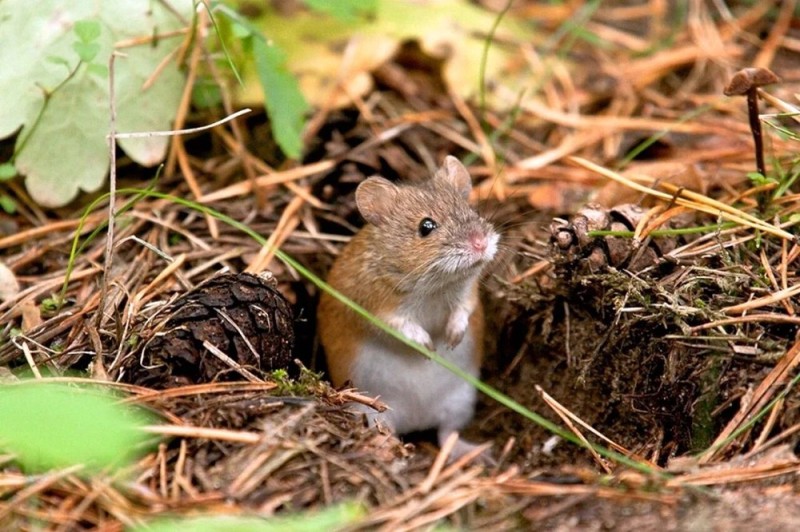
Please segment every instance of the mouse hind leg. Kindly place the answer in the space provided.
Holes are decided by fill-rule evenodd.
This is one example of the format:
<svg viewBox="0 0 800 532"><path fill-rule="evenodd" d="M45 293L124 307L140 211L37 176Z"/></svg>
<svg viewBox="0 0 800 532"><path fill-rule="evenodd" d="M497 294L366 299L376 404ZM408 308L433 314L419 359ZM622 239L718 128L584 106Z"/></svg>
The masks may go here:
<svg viewBox="0 0 800 532"><path fill-rule="evenodd" d="M458 436L458 432L449 428L440 427L438 431L438 439L440 447L444 447L445 443L452 435L456 435L458 439L452 449L448 458L448 462L452 462L466 455L483 446L483 444L477 444L464 439ZM477 457L477 461L487 466L493 466L497 464L491 453L489 448L485 448Z"/></svg>
<svg viewBox="0 0 800 532"><path fill-rule="evenodd" d="M449 396L443 406L440 418L440 423L437 429L437 438L441 448L452 434L457 434L466 426L472 418L474 413L474 407L478 394L473 386L459 379L459 384L453 387ZM459 436L457 441L450 454L449 461L456 460L481 446L463 439ZM486 465L493 465L494 461L488 449L479 455L478 460Z"/></svg>
<svg viewBox="0 0 800 532"><path fill-rule="evenodd" d="M452 462L466 455L471 453L482 445L471 442L460 437L459 433L469 422L473 415L476 396L475 389L470 386L470 392L461 398L463 402L455 401L450 404L459 404L460 408L453 409L448 412L446 408L437 431L437 438L440 447L444 447L448 439L454 435L458 438L449 455L448 462ZM493 466L497 464L488 448L480 453L475 460L479 463L488 466ZM464 407L469 404L469 408Z"/></svg>

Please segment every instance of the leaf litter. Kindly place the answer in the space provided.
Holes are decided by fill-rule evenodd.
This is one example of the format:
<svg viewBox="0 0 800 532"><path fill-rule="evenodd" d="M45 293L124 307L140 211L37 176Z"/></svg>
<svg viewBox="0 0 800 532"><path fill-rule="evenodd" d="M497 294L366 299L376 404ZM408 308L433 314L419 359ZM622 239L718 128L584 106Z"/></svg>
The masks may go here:
<svg viewBox="0 0 800 532"><path fill-rule="evenodd" d="M306 367L318 367L313 340L315 288L236 229L172 202L144 196L119 217L109 293L100 309L97 286L105 244L100 237L86 243L77 257L63 295L70 244L82 210L42 211L14 186L20 214L6 217L15 230L0 239L0 250L22 289L0 305L5 342L0 347L0 364L16 374L64 375L78 370L150 409L162 420L149 428L163 442L122 476L88 480L68 468L29 484L9 458L2 458L0 521L20 526L34 520L47 527L93 528L138 523L162 513L283 513L355 500L368 510L348 527L407 530L430 527L444 518L454 527L507 529L534 526L551 529L793 528L797 523L798 433L796 279L799 250L796 241L735 221L730 225L697 206L730 205L784 231L793 231L796 197L790 188L772 202L777 211L767 219L759 215L759 195L776 190L776 184L753 185L746 175L756 167L743 101L720 96L737 66L768 66L786 81L767 90L771 98L794 105L797 40L782 8L773 24L764 4L731 7L691 4L687 28L672 28L660 1L608 7L592 12L586 27L610 46L576 38L561 56L525 49L519 66L541 74L541 93L522 100L512 125L505 115L472 107L447 88L440 65L411 45L382 65L374 90L355 102L359 110L323 108L311 120L305 159L297 165L272 166L277 157L256 137L263 114L247 119L248 131L221 129L171 145L176 162L158 183L158 189L198 199L250 227L315 272L325 272L345 239L361 224L351 195L360 179L377 172L390 178L424 176L446 153L467 157L476 180L476 199L506 234L503 253L485 284L494 352L483 371L485 380L588 441L609 443L670 479L636 472L561 441L497 404L484 399L468 432L472 440L493 440L500 464L492 469L464 460L451 464L422 435L404 441L369 429L342 407L350 401L371 402L355 390L334 390L312 373L293 365L301 380L232 364L236 374L252 373L258 382L212 382L165 389L124 384L122 361L137 361L142 339L166 305L223 269L239 273L255 263L270 270L295 313L295 354ZM674 199L661 202L620 196L608 184L591 220L624 203L642 204L645 212L615 219L629 232L627 254L651 247L651 232L689 215L691 226L712 226L706 233L657 235L673 243L633 268L612 258L605 236L584 231L573 216L604 183L601 175L570 157L592 161L610 170L634 150L625 175ZM515 15L538 17L555 47L572 35L559 30L573 15L567 7L521 3ZM768 135L768 161L793 173L794 138ZM565 260L547 230L554 216L573 229L577 242ZM104 212L85 218L82 236L103 228ZM133 181L144 177L135 166L121 165L120 178ZM25 328L22 313L33 303L41 316ZM670 46L647 48L671 36ZM688 197L681 186L702 195ZM491 140L479 125L489 124Z"/></svg>

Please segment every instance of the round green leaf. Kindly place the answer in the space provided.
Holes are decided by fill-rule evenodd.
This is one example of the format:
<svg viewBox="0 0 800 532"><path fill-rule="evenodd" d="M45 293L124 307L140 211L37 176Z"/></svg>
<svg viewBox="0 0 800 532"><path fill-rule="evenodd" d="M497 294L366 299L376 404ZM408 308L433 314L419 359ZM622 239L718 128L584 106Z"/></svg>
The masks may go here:
<svg viewBox="0 0 800 532"><path fill-rule="evenodd" d="M88 43L97 39L101 33L101 26L97 20L80 20L75 23L74 30L79 39L84 43Z"/></svg>
<svg viewBox="0 0 800 532"><path fill-rule="evenodd" d="M0 388L0 449L14 454L25 469L36 471L82 464L90 468L100 468L124 465L143 449L143 443L151 436L142 431L141 427L150 421L143 410L119 404L118 398L99 390L89 390L61 384L32 382L18 385L7 385Z"/></svg>
<svg viewBox="0 0 800 532"><path fill-rule="evenodd" d="M73 43L73 48L83 62L89 63L96 57L100 50L100 44L93 42L87 42L77 41Z"/></svg>

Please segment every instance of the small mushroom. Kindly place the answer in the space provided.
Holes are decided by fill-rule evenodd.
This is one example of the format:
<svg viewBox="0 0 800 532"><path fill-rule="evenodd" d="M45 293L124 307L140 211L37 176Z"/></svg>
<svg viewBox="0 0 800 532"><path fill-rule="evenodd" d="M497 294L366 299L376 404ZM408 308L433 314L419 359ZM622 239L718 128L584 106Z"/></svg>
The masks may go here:
<svg viewBox="0 0 800 532"><path fill-rule="evenodd" d="M757 88L778 82L778 76L768 69L751 67L742 69L735 74L724 90L724 94L728 96L741 95L747 95L747 101L750 127L753 136L755 149L757 170L762 176L766 176L766 172L763 151L762 133L757 100Z"/></svg>

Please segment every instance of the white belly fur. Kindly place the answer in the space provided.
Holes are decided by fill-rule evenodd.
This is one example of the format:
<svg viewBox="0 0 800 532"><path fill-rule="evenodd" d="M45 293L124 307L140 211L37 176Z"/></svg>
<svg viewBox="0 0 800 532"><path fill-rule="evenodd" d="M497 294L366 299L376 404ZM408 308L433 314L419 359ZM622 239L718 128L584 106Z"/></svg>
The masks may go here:
<svg viewBox="0 0 800 532"><path fill-rule="evenodd" d="M356 358L352 373L353 384L360 390L374 397L378 397L390 408L386 412L376 413L370 409L366 411L371 423L379 423L400 434L433 428L459 431L472 417L477 393L474 387L423 355L407 348L392 338L370 338L361 348ZM477 377L480 369L475 364L474 350L476 345L469 329L463 340L454 350L438 340L435 345L436 352L449 360L468 373Z"/></svg>

